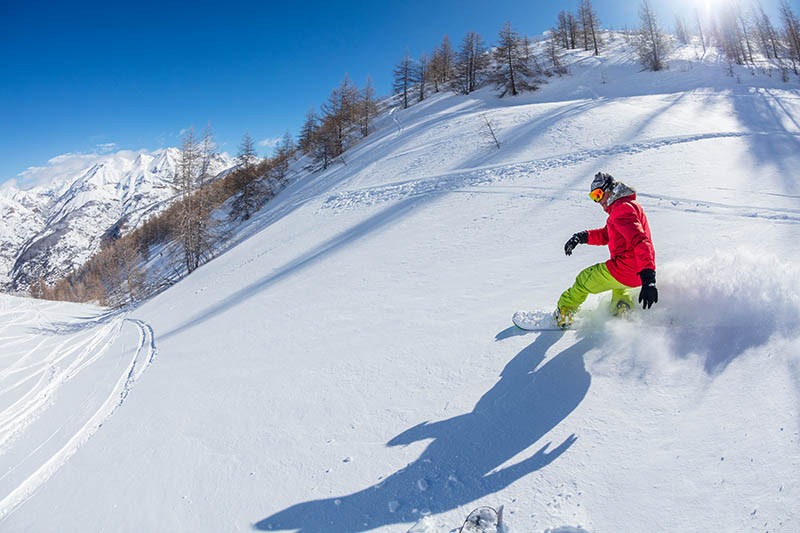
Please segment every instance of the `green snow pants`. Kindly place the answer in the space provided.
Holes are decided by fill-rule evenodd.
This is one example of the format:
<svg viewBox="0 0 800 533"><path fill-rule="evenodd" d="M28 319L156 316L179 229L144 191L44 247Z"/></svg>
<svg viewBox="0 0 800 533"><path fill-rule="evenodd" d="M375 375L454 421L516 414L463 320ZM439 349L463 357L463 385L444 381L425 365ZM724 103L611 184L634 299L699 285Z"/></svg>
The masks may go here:
<svg viewBox="0 0 800 533"><path fill-rule="evenodd" d="M611 275L605 263L598 263L587 268L579 273L572 287L563 292L558 302L558 307L575 312L586 299L589 293L597 294L612 290L611 313L616 313L618 303L621 301L627 303L633 309L633 301L629 292L630 287L622 284Z"/></svg>

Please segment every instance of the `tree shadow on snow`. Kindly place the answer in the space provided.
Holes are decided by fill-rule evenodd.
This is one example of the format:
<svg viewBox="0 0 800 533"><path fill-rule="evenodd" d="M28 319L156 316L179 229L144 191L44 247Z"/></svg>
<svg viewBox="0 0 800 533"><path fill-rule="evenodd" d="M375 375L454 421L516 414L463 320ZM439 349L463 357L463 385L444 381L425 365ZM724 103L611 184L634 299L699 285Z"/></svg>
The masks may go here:
<svg viewBox="0 0 800 533"><path fill-rule="evenodd" d="M400 219L419 203L419 198L409 198L402 201L394 203L384 208L348 229L328 239L282 266L208 307L198 311L185 322L173 329L158 336L162 341L177 334L198 326L231 308L259 295L263 291L291 274L301 271L363 237L390 225Z"/></svg>
<svg viewBox="0 0 800 533"><path fill-rule="evenodd" d="M259 521L253 528L262 531L295 530L305 533L338 531L359 532L391 524L417 522L426 513L437 514L460 507L501 490L523 477L548 465L568 449L578 438L573 434L554 447L549 442L540 447L534 454L512 465L500 467L535 443L565 419L584 399L590 384L590 376L584 365L583 356L589 347L586 337L556 355L539 369L548 351L561 336L562 332L543 332L506 365L497 384L478 401L472 412L437 422L424 422L408 429L389 441L388 446L407 445L421 440L433 439L417 460L378 483L353 494L297 504Z"/></svg>
<svg viewBox="0 0 800 533"><path fill-rule="evenodd" d="M755 134L748 139L750 151L758 164L777 167L784 178L784 191L792 195L799 192L794 164L800 151L800 124L793 114L792 110L786 108L781 98L768 89L763 89L753 93L735 95L732 99L734 111L740 121L748 127Z"/></svg>

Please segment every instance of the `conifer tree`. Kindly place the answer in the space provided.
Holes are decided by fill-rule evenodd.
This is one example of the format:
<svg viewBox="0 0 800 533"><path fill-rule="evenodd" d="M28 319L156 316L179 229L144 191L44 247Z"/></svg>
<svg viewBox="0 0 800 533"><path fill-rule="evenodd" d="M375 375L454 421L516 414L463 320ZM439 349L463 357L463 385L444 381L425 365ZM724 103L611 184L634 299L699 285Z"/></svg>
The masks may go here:
<svg viewBox="0 0 800 533"><path fill-rule="evenodd" d="M323 170L327 169L331 161L339 155L336 151L336 127L331 118L326 116L321 122L319 126L315 132L312 144L312 155L315 162L321 163Z"/></svg>
<svg viewBox="0 0 800 533"><path fill-rule="evenodd" d="M297 150L297 146L292 137L289 131L286 131L278 145L276 152L277 156L285 157L291 159L295 154Z"/></svg>
<svg viewBox="0 0 800 533"><path fill-rule="evenodd" d="M136 248L132 239L120 239L117 244L113 247L114 257L119 278L119 285L124 287L125 292L121 292L121 297L120 306L127 304L135 304L144 291L144 285L146 280L144 271L141 265L141 258ZM126 295L122 299L122 294Z"/></svg>
<svg viewBox="0 0 800 533"><path fill-rule="evenodd" d="M593 48L595 56L599 55L599 50L602 44L599 35L599 20L590 0L581 0L579 8L580 15L584 38L585 48L588 52L590 43Z"/></svg>
<svg viewBox="0 0 800 533"><path fill-rule="evenodd" d="M325 104L323 104L322 109L326 121L332 129L333 137L333 158L344 152L351 140L351 129L358 121L360 93L346 73L344 78L338 87L333 90Z"/></svg>
<svg viewBox="0 0 800 533"><path fill-rule="evenodd" d="M197 143L192 127L183 138L179 162L172 180L173 187L178 196L178 207L179 213L177 221L176 234L183 250L185 267L190 273L199 266L200 246L200 238L203 214L198 191L206 165L205 156L206 142L210 142L208 133L202 146ZM118 258L116 263L121 264L122 259ZM126 260L130 257L125 255Z"/></svg>
<svg viewBox="0 0 800 533"><path fill-rule="evenodd" d="M717 30L718 34L717 39L727 58L731 61L737 64L744 64L745 59L744 52L741 46L741 37L735 14L728 5L719 15L719 22L717 26Z"/></svg>
<svg viewBox="0 0 800 533"><path fill-rule="evenodd" d="M213 246L212 229L210 223L210 216L212 209L212 205L207 186L213 178L211 171L216 154L216 146L213 136L213 131L209 122L204 130L202 140L199 146L199 161L200 165L195 183L195 188L191 204L190 241L191 249L189 254L193 267L190 272L199 266Z"/></svg>
<svg viewBox="0 0 800 533"><path fill-rule="evenodd" d="M580 31L583 43L584 51L589 51L589 27L588 23L586 19L586 14L584 10L583 1L581 0L578 7L578 19L580 26Z"/></svg>
<svg viewBox="0 0 800 533"><path fill-rule="evenodd" d="M639 10L640 22L637 44L637 53L642 64L648 69L654 71L659 71L666 67L666 56L668 48L668 42L666 37L662 32L660 28L655 14L649 4L648 0L643 0Z"/></svg>
<svg viewBox="0 0 800 533"><path fill-rule="evenodd" d="M417 94L418 101L423 101L425 97L425 87L430 75L429 70L429 61L426 55L422 54L415 64L412 73L412 78Z"/></svg>
<svg viewBox="0 0 800 533"><path fill-rule="evenodd" d="M394 80L393 85L394 94L402 96L403 108L406 109L409 105L408 101L413 75L413 62L409 54L408 49L406 49L405 55L395 67L393 71Z"/></svg>
<svg viewBox="0 0 800 533"><path fill-rule="evenodd" d="M432 76L436 87L437 93L440 87L445 87L452 81L455 57L455 53L450 42L448 35L445 35L440 44L434 53L436 60L435 65L432 69Z"/></svg>
<svg viewBox="0 0 800 533"><path fill-rule="evenodd" d="M761 48L762 53L768 58L779 59L779 37L769 17L759 2L757 11L753 7L753 18L755 22L755 29Z"/></svg>
<svg viewBox="0 0 800 533"><path fill-rule="evenodd" d="M313 106L307 111L304 122L301 128L298 142L299 146L303 153L309 153L312 148L312 144L316 131L319 126L319 119Z"/></svg>
<svg viewBox="0 0 800 533"><path fill-rule="evenodd" d="M684 45L689 43L689 35L682 17L676 14L675 17L675 35L679 42Z"/></svg>
<svg viewBox="0 0 800 533"><path fill-rule="evenodd" d="M510 93L513 97L525 90L535 90L537 87L533 79L534 73L528 61L530 60L529 53L518 33L514 31L509 20L504 24L498 34L498 42L492 53L494 59L495 67L491 79L501 91L500 98Z"/></svg>
<svg viewBox="0 0 800 533"><path fill-rule="evenodd" d="M572 12L567 12L567 25L569 40L569 49L573 49L577 48L578 28L578 22L575 16Z"/></svg>
<svg viewBox="0 0 800 533"><path fill-rule="evenodd" d="M521 59L531 72L533 76L540 76L543 74L543 70L538 60L536 55L533 51L532 43L530 39L527 35L524 35L520 41L521 55Z"/></svg>
<svg viewBox="0 0 800 533"><path fill-rule="evenodd" d="M290 163L297 149L297 148L288 130L284 135L276 148L275 153L269 162L270 195L275 195L287 185Z"/></svg>
<svg viewBox="0 0 800 533"><path fill-rule="evenodd" d="M563 11L558 12L557 28L550 29L557 42L565 49L570 49L568 17L567 12Z"/></svg>
<svg viewBox="0 0 800 533"><path fill-rule="evenodd" d="M742 33L744 40L748 57L751 64L754 64L753 51L751 40L751 35L752 31L750 27L750 24L740 6L737 2L733 7L736 13L736 16L741 27Z"/></svg>
<svg viewBox="0 0 800 533"><path fill-rule="evenodd" d="M232 204L232 215L236 218L247 220L261 207L264 195L263 185L258 178L258 166L259 160L252 137L248 131L242 139L236 159L238 164L235 174L235 182L238 193Z"/></svg>
<svg viewBox="0 0 800 533"><path fill-rule="evenodd" d="M699 35L703 49L704 56L706 52L706 39L704 34L702 25L699 14L699 10L695 9L695 17Z"/></svg>
<svg viewBox="0 0 800 533"><path fill-rule="evenodd" d="M780 11L781 21L783 25L783 36L787 50L787 54L792 63L794 73L798 75L798 63L800 63L800 22L788 3L788 0L782 0L780 7Z"/></svg>
<svg viewBox="0 0 800 533"><path fill-rule="evenodd" d="M361 95L359 120L362 136L365 137L370 134L372 121L379 111L376 99L374 85L371 77L368 74L364 88Z"/></svg>
<svg viewBox="0 0 800 533"><path fill-rule="evenodd" d="M557 29L552 29L550 38L547 43L547 52L551 67L552 72L561 75L567 71L563 66L561 60L561 56L559 50L559 46L562 42L556 30ZM552 75L549 72L548 75Z"/></svg>
<svg viewBox="0 0 800 533"><path fill-rule="evenodd" d="M470 30L465 36L462 42L462 46L458 52L455 65L455 82L458 89L464 94L468 94L479 88L484 81L486 73L489 63L489 59L484 42L478 33Z"/></svg>
<svg viewBox="0 0 800 533"><path fill-rule="evenodd" d="M428 67L429 74L428 78L433 87L433 92L437 94L440 90L440 80L441 60L438 48L435 48L431 55Z"/></svg>

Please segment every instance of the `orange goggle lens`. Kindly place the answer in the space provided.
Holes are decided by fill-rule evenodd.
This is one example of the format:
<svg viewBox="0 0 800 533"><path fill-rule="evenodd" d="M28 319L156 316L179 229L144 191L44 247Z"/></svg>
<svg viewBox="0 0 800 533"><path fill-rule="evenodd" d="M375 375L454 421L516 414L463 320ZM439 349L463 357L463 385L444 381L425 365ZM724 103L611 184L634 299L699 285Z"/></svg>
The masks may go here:
<svg viewBox="0 0 800 533"><path fill-rule="evenodd" d="M595 202L600 202L604 196L604 192L602 188L598 188L593 190L589 193L590 198Z"/></svg>

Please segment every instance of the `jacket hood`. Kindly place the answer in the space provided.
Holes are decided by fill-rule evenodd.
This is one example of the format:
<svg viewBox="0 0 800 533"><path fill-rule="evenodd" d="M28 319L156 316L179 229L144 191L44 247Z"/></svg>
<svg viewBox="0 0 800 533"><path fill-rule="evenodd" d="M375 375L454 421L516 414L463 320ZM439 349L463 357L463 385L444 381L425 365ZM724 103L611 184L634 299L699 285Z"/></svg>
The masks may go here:
<svg viewBox="0 0 800 533"><path fill-rule="evenodd" d="M621 182L615 182L609 194L609 198L607 202L606 212L609 212L613 203L622 198L633 195L635 200L636 191L632 188Z"/></svg>

